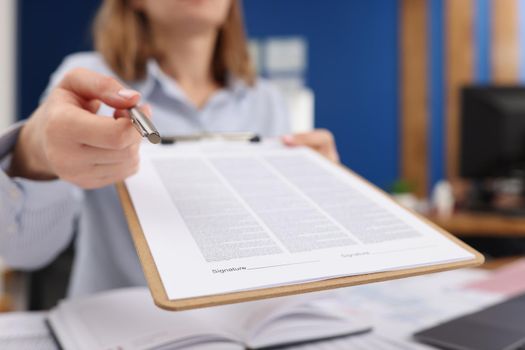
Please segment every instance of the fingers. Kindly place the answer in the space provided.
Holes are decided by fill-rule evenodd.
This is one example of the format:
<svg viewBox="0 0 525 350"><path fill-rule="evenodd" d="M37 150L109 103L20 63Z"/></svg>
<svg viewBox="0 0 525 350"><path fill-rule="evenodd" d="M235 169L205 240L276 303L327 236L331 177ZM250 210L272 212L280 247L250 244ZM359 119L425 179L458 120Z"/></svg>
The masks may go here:
<svg viewBox="0 0 525 350"><path fill-rule="evenodd" d="M101 101L99 100L89 100L91 101L86 101L82 106L85 110L89 111L92 113L97 113L100 108L101 104Z"/></svg>
<svg viewBox="0 0 525 350"><path fill-rule="evenodd" d="M98 164L94 165L92 174L95 178L103 181L110 184L115 182L120 181L134 174L138 171L139 165L138 159L136 162L130 162L111 164Z"/></svg>
<svg viewBox="0 0 525 350"><path fill-rule="evenodd" d="M75 69L67 74L60 84L51 93L33 114L21 133L15 164L25 162L31 166L16 168L14 173L36 179L46 179L58 177L84 188L92 188L101 187L123 179L137 170L138 164L138 149L142 138L127 117L116 119L95 115L102 102L120 111L135 106L141 97L138 92L127 89L116 80L85 69Z"/></svg>
<svg viewBox="0 0 525 350"><path fill-rule="evenodd" d="M287 135L283 136L283 142L286 144L291 146L296 145L302 145L312 147L322 147L334 143L332 134L328 131L323 129L318 129L310 132L300 133L292 135Z"/></svg>
<svg viewBox="0 0 525 350"><path fill-rule="evenodd" d="M282 141L285 145L290 146L306 146L311 148L315 150L320 153L331 161L338 162L339 158L332 133L327 130L323 129L319 129L309 132L292 135L286 135L282 137Z"/></svg>
<svg viewBox="0 0 525 350"><path fill-rule="evenodd" d="M136 172L139 166L139 145L134 145L122 150L107 150L83 145L73 144L68 147L67 153L62 146L50 151L52 151L51 159L55 166L54 168L61 179L65 180L85 189L91 189L106 186L125 179Z"/></svg>
<svg viewBox="0 0 525 350"><path fill-rule="evenodd" d="M77 68L69 72L60 83L58 87L72 93L83 100L87 101L96 100L100 100L109 106L120 109L129 108L137 104L140 98L140 94L133 90L128 89L112 77L105 76L89 70L81 68Z"/></svg>
<svg viewBox="0 0 525 350"><path fill-rule="evenodd" d="M140 135L132 125L129 119L125 118L116 119L95 115L78 107L69 105L60 107L60 111L57 112L57 117L50 121L48 127L52 130L49 132L63 138L72 137L79 143L99 148L114 150L122 150L134 144L140 143L141 139Z"/></svg>
<svg viewBox="0 0 525 350"><path fill-rule="evenodd" d="M71 182L84 189L95 189L114 184L125 179L134 174L138 171L139 164L127 163L123 163L119 164L105 164L93 166L88 173L90 175L82 175L69 179L64 179Z"/></svg>
<svg viewBox="0 0 525 350"><path fill-rule="evenodd" d="M139 157L139 150L140 144L134 144L130 146L121 150L111 150L94 147L86 145L82 145L80 146L83 157L82 161L93 165L112 164L120 163L125 162L137 162Z"/></svg>
<svg viewBox="0 0 525 350"><path fill-rule="evenodd" d="M99 109L101 101L117 109L117 115L123 116L125 109L135 106L140 98L139 92L127 89L115 79L79 67L69 72L59 85L59 89L49 100L57 106L53 111L55 115L59 115L58 121L54 127L68 133L84 144L95 147L116 150L120 150L128 147L133 144L140 142L141 138L131 123L128 118L113 120L109 118L97 116L93 114ZM73 98L79 103L71 103ZM150 112L150 108L146 107L146 111Z"/></svg>

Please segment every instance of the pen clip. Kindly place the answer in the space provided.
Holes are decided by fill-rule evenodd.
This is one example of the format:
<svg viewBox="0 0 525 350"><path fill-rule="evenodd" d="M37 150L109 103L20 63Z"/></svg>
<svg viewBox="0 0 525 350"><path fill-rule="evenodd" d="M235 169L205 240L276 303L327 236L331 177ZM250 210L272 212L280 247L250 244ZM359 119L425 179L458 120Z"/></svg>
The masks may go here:
<svg viewBox="0 0 525 350"><path fill-rule="evenodd" d="M130 118L132 123L135 128L139 133L142 137L146 137L147 136L147 132L146 131L138 121L134 118L132 113L130 113L131 118Z"/></svg>

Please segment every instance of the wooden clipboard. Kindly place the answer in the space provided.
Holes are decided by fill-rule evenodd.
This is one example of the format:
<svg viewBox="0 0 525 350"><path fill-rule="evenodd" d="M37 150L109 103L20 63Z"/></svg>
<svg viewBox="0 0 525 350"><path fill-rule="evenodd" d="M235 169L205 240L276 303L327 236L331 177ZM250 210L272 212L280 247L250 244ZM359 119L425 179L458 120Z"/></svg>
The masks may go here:
<svg viewBox="0 0 525 350"><path fill-rule="evenodd" d="M140 261L155 304L159 307L167 310L176 311L250 301L268 298L319 291L383 281L439 272L460 268L480 266L484 261L483 255L443 229L416 213L412 213L437 230L450 240L474 255L473 259L464 261L411 268L344 277L332 278L320 281L308 282L283 286L263 288L260 289L184 299L169 300L158 271L125 184L121 182L116 185L119 196ZM343 168L348 171L368 185L372 189L392 201L386 194L352 171L345 167Z"/></svg>

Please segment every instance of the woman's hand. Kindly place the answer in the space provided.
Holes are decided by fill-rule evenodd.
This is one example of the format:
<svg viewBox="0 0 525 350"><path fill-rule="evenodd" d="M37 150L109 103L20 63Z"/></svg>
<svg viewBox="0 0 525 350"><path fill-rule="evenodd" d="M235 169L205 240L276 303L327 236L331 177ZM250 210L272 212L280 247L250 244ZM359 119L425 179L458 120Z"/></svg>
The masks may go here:
<svg viewBox="0 0 525 350"><path fill-rule="evenodd" d="M41 180L60 178L86 189L102 187L124 179L138 170L139 158L138 154L141 138L128 118L119 118L124 115L123 110L134 106L140 99L139 93L125 88L115 79L84 69L75 69L67 74L61 83L55 88L22 128L13 153L9 175ZM102 102L116 109L114 118L95 115Z"/></svg>
<svg viewBox="0 0 525 350"><path fill-rule="evenodd" d="M339 156L336 147L333 135L330 131L323 129L317 129L310 132L301 133L292 135L286 135L282 137L283 143L289 146L306 146L311 148L333 162L339 162Z"/></svg>

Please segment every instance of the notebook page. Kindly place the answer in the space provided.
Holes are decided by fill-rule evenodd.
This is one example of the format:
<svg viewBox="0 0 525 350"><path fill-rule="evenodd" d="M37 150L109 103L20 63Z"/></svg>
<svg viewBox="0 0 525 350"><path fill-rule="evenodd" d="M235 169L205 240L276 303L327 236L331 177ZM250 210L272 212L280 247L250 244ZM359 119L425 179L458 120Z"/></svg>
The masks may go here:
<svg viewBox="0 0 525 350"><path fill-rule="evenodd" d="M146 146L142 148L141 170L126 181L131 198L169 299L179 299L367 273L472 259L473 255L445 238L433 228L381 195L362 180L306 148L285 148L276 143L256 144L213 142L196 142L163 147Z"/></svg>
<svg viewBox="0 0 525 350"><path fill-rule="evenodd" d="M50 313L50 322L60 341L68 345L65 349L99 349L103 350L116 349L143 350L170 345L172 349L180 347L189 348L200 345L229 343L230 348L242 348L240 336L222 329L221 324L212 322L204 317L199 317L190 311L176 313L163 310L153 304L149 291L141 286L106 292L96 295L63 301Z"/></svg>

